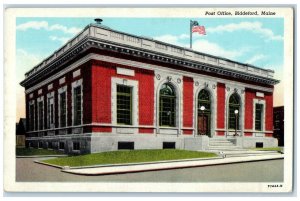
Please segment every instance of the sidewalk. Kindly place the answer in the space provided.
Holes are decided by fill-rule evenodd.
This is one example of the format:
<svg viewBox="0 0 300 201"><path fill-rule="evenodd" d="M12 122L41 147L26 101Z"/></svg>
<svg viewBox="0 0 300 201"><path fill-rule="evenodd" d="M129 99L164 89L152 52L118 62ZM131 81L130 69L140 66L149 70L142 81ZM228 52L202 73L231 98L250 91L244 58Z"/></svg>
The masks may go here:
<svg viewBox="0 0 300 201"><path fill-rule="evenodd" d="M200 159L187 160L167 161L156 162L146 163L124 164L110 165L94 166L84 167L61 167L63 172L74 174L85 175L99 175L116 174L129 173L149 171L163 170L172 169L185 168L206 166L227 164L248 162L255 161L261 161L270 160L283 159L285 154L273 154L271 155L266 155L248 156L238 157L220 158L220 157ZM46 165L50 165L39 161L35 161L35 162Z"/></svg>

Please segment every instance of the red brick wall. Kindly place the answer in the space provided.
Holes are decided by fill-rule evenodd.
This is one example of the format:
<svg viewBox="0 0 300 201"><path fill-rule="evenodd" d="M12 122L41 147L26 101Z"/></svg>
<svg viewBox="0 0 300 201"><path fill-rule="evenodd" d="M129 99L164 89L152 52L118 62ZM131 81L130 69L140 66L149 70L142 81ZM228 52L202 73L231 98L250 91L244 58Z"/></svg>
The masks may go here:
<svg viewBox="0 0 300 201"><path fill-rule="evenodd" d="M92 86L92 122L95 123L111 123L111 77L114 72L113 68L109 66L103 66L94 62L92 64L92 76L91 74L92 80L91 82ZM111 132L111 127L110 130Z"/></svg>
<svg viewBox="0 0 300 201"><path fill-rule="evenodd" d="M83 68L82 67L81 73L83 80L83 91L82 89L83 97L83 124L88 124L92 123L92 87L91 82L92 84L91 73L91 65L89 61Z"/></svg>
<svg viewBox="0 0 300 201"><path fill-rule="evenodd" d="M220 129L224 129L225 127L225 118L224 120L225 112L225 84L221 83L217 83L217 128ZM223 135L225 134L224 131L218 131L217 134L219 135Z"/></svg>
<svg viewBox="0 0 300 201"><path fill-rule="evenodd" d="M267 93L269 94L265 94L266 106L265 128L268 131L273 131L273 94L271 93ZM272 134L269 136L272 137Z"/></svg>
<svg viewBox="0 0 300 201"><path fill-rule="evenodd" d="M183 127L192 127L193 125L193 97L194 99L193 92L193 78L188 77L184 76L183 79ZM184 130L183 134L192 134L192 130Z"/></svg>
<svg viewBox="0 0 300 201"><path fill-rule="evenodd" d="M139 124L142 125L150 125L148 126L154 125L154 72L148 70L136 69L136 78L139 82ZM149 128L140 128L139 131L141 133L153 133L153 129Z"/></svg>
<svg viewBox="0 0 300 201"><path fill-rule="evenodd" d="M100 123L112 123L111 116L111 78L114 77L122 78L130 80L137 80L139 84L138 97L139 95L139 114L138 121L139 125L146 125L153 126L154 122L154 72L150 70L140 69L134 68L129 66L117 65L116 64L98 61L93 61L92 68L92 109L93 113L92 118L93 122ZM135 75L133 76L120 75L116 73L116 66L129 69L135 70ZM141 133L153 133L153 128L140 128L139 131ZM107 132L108 128L105 128L105 132Z"/></svg>
<svg viewBox="0 0 300 201"><path fill-rule="evenodd" d="M253 128L253 100L255 97L256 96L254 91L250 91L246 89L245 92L245 121L244 125L245 129L249 129L252 130Z"/></svg>

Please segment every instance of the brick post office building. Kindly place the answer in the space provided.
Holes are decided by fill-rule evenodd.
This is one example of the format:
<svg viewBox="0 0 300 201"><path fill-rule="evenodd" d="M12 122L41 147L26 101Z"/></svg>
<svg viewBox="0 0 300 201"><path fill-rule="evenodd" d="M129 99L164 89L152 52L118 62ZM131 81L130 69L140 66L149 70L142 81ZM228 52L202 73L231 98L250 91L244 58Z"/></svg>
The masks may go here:
<svg viewBox="0 0 300 201"><path fill-rule="evenodd" d="M264 69L203 53L144 37L137 36L111 29L105 26L97 24L90 24L76 36L30 71L26 73L26 79L20 83L25 88L26 98L26 109L27 131L26 144L31 147L63 150L67 153L89 153L122 149L152 149L173 148L195 150L223 149L227 146L231 148L246 148L259 146L268 147L277 146L277 139L273 137L273 93L274 85L279 82L273 78L274 71Z"/></svg>

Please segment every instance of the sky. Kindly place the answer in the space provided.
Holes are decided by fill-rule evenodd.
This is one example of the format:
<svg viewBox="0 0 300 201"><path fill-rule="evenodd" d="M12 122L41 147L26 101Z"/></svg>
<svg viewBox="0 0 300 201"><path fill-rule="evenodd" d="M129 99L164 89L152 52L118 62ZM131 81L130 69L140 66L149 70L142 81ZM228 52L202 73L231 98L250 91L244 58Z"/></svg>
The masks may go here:
<svg viewBox="0 0 300 201"><path fill-rule="evenodd" d="M244 63L267 69L271 69L275 71L275 79L281 80L280 84L275 85L274 98L274 106L279 106L283 105L283 85L282 80L283 76L284 34L284 25L283 18L196 18L192 19L188 18L103 18L102 24L116 30L140 36L150 37L157 40L185 47L189 47L190 39L189 24L190 20L195 20L206 29L206 35L193 34L193 49L200 52L206 53ZM63 45L89 24L94 22L94 18L27 18L17 18L16 23L16 52L17 108L17 112L16 121L25 117L25 97L24 88L18 84L25 78L24 74Z"/></svg>

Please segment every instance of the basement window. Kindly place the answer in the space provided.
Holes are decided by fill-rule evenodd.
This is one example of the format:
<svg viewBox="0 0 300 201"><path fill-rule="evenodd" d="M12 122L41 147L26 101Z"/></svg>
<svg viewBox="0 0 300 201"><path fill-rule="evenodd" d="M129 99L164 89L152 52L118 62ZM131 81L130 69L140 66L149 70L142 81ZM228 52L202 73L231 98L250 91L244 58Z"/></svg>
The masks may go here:
<svg viewBox="0 0 300 201"><path fill-rule="evenodd" d="M80 143L78 142L73 142L73 150L75 151L79 151L80 149Z"/></svg>
<svg viewBox="0 0 300 201"><path fill-rule="evenodd" d="M118 142L118 150L134 150L134 142Z"/></svg>
<svg viewBox="0 0 300 201"><path fill-rule="evenodd" d="M173 142L163 142L163 149L175 149L175 144L177 143Z"/></svg>
<svg viewBox="0 0 300 201"><path fill-rule="evenodd" d="M60 150L64 150L64 142L59 142L59 148Z"/></svg>
<svg viewBox="0 0 300 201"><path fill-rule="evenodd" d="M263 142L256 142L256 148L263 148Z"/></svg>
<svg viewBox="0 0 300 201"><path fill-rule="evenodd" d="M48 144L48 149L53 149L53 144L54 143L50 142Z"/></svg>

